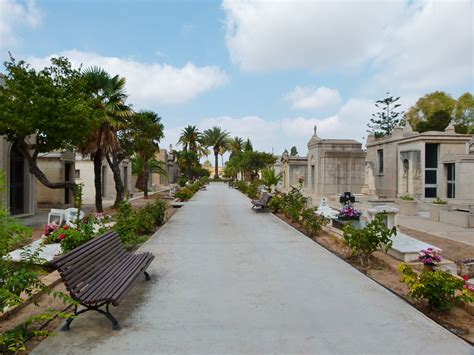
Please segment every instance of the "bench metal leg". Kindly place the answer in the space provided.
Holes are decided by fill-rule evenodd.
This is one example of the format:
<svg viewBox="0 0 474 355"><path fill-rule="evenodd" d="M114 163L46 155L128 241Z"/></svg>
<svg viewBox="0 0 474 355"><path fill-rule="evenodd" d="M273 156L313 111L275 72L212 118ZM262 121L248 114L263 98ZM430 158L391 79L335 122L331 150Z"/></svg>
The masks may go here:
<svg viewBox="0 0 474 355"><path fill-rule="evenodd" d="M151 280L151 278L149 274L147 273L149 272L144 271L145 279L147 281Z"/></svg>
<svg viewBox="0 0 474 355"><path fill-rule="evenodd" d="M120 330L121 328L118 322L109 311L109 303L106 304L106 311L105 311L99 308L104 305L104 303L101 304L97 306L85 306L86 308L79 311L77 311L77 306L75 306L75 308L74 315L66 320L66 322L62 328L61 327L61 331L69 331L70 329L70 325L75 318L80 314L89 311L93 310L98 312L106 316L112 323L112 329L115 330Z"/></svg>

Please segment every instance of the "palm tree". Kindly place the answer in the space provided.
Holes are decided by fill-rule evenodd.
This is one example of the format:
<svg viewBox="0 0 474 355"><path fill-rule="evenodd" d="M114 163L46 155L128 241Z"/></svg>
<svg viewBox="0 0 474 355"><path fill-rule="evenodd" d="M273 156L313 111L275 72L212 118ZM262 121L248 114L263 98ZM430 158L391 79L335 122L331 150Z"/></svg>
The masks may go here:
<svg viewBox="0 0 474 355"><path fill-rule="evenodd" d="M230 157L228 158L232 158L236 152L241 152L243 149L244 142L242 138L236 136L236 137L229 139L228 144L228 149L230 152Z"/></svg>
<svg viewBox="0 0 474 355"><path fill-rule="evenodd" d="M145 166L144 161L142 157L138 155L131 156L132 168L132 174L137 175L137 179L135 187L145 192L147 189L148 182L144 172L145 170ZM155 173L166 176L167 174L165 169L166 163L162 161L159 161L154 158L152 158L147 161L147 173L150 174Z"/></svg>
<svg viewBox="0 0 474 355"><path fill-rule="evenodd" d="M262 170L262 181L265 186L268 190L269 191L271 192L271 187L274 186L276 187L278 183L282 180L282 173L276 174L274 168L268 168Z"/></svg>
<svg viewBox="0 0 474 355"><path fill-rule="evenodd" d="M188 148L192 151L197 153L198 149L199 141L200 143L201 134L196 126L193 126L189 125L183 129L179 138L178 143L182 145L183 146L183 150L187 151L189 149Z"/></svg>
<svg viewBox="0 0 474 355"><path fill-rule="evenodd" d="M84 75L87 93L93 98L94 105L99 121L95 129L90 136L84 143L80 150L82 154L90 154L94 164L95 202L97 212L103 212L102 199L102 161L104 157L118 152L120 148L119 140L117 136L117 132L124 124L123 119L131 115L133 111L125 103L127 97L125 93L125 78L117 76L112 77L104 69L94 66L84 70ZM121 193L123 197L124 190L120 172L108 159L109 163L114 174L114 178L116 185L117 194Z"/></svg>
<svg viewBox="0 0 474 355"><path fill-rule="evenodd" d="M227 145L227 141L229 134L227 131L223 130L219 127L216 126L212 128L204 131L203 135L203 139L204 145L208 147L212 145L215 158L215 173L214 178L217 179L219 178L218 169L218 157L221 147L225 147Z"/></svg>

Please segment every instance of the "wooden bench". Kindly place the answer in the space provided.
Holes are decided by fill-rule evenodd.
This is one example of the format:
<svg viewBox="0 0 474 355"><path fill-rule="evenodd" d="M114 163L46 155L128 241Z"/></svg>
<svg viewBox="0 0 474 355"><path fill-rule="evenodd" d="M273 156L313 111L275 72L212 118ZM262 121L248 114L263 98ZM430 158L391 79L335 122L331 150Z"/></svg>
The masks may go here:
<svg viewBox="0 0 474 355"><path fill-rule="evenodd" d="M58 270L72 298L86 308L78 311L78 305L75 306L74 317L69 318L61 330L68 331L71 323L76 316L87 311L94 310L106 316L112 323L114 331L120 329L119 323L112 315L109 310L109 305L117 306L131 288L141 274L144 273L146 280L151 279L146 270L154 258L153 254L147 252L136 254L126 251L117 233L111 231L84 244L70 252L51 261L48 265ZM99 308L105 306L105 311Z"/></svg>
<svg viewBox="0 0 474 355"><path fill-rule="evenodd" d="M257 208L262 209L264 210L268 208L268 204L272 196L267 192L263 192L259 200L251 200L252 206L253 204L252 209Z"/></svg>

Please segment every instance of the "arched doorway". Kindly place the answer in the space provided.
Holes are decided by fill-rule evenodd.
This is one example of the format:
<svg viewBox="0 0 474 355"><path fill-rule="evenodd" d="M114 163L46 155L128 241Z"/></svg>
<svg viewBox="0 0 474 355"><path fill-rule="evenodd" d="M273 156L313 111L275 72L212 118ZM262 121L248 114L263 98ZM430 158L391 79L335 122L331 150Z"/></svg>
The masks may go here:
<svg viewBox="0 0 474 355"><path fill-rule="evenodd" d="M25 213L25 189L26 185L25 178L25 160L14 144L11 149L10 155L9 180L9 191L10 195L9 202L10 214L20 214Z"/></svg>

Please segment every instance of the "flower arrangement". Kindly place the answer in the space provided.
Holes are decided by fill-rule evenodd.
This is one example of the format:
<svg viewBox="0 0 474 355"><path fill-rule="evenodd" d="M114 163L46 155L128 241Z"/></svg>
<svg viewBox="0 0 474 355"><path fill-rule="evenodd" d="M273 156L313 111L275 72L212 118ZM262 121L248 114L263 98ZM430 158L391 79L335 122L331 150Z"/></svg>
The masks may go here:
<svg viewBox="0 0 474 355"><path fill-rule="evenodd" d="M339 214L338 215L338 219L359 219L362 213L351 205L352 204L346 203L342 208Z"/></svg>
<svg viewBox="0 0 474 355"><path fill-rule="evenodd" d="M474 292L474 286L469 283L468 284L469 278L469 276L466 275L462 276L465 283L463 287L469 291Z"/></svg>
<svg viewBox="0 0 474 355"><path fill-rule="evenodd" d="M59 226L60 225L56 225L55 229L50 228L48 233L49 234L45 233L46 238L45 239L44 243L46 244L59 243L70 233L71 228L67 225ZM46 225L45 227L45 232L46 230Z"/></svg>
<svg viewBox="0 0 474 355"><path fill-rule="evenodd" d="M428 248L419 252L419 255L418 260L427 266L434 266L440 262L441 262L442 258L441 253L438 251L432 248Z"/></svg>
<svg viewBox="0 0 474 355"><path fill-rule="evenodd" d="M47 237L51 235L53 233L58 230L60 226L57 224L53 222L54 223L51 223L44 225L44 230L43 235Z"/></svg>

